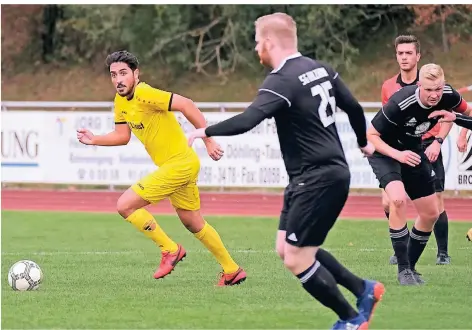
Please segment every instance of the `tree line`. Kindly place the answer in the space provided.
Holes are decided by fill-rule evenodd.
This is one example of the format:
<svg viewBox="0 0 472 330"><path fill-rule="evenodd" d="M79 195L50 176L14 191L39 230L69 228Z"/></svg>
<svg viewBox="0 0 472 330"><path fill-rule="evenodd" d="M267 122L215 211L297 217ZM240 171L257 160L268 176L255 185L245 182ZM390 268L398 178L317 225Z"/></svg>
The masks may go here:
<svg viewBox="0 0 472 330"><path fill-rule="evenodd" d="M43 5L40 10L34 11L39 29L34 29L38 41L28 47L37 47L33 52L41 63L63 63L70 64L102 61L110 51L126 49L137 54L142 62L148 62L168 68L176 72L193 71L208 75L225 75L241 67L259 69L254 52L254 20L261 15L281 11L292 15L297 22L300 51L307 55L330 62L336 67L348 68L359 51L369 41L369 37L376 34L386 26L392 27L398 32L404 33L412 29L426 28L433 24L440 24L442 42L445 52L457 38L472 35L472 10L470 5L423 5L417 6L395 5L111 5ZM5 41L2 35L2 46Z"/></svg>

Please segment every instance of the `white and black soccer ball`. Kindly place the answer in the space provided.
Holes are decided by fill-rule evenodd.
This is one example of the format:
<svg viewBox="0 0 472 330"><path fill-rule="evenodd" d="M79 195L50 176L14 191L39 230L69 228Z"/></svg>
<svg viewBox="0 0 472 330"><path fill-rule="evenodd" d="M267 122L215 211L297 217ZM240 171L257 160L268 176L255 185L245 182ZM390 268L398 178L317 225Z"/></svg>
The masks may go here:
<svg viewBox="0 0 472 330"><path fill-rule="evenodd" d="M13 290L18 291L29 291L38 289L43 279L43 275L42 271L39 266L35 262L28 260L21 260L12 265L8 273L8 280L9 284Z"/></svg>

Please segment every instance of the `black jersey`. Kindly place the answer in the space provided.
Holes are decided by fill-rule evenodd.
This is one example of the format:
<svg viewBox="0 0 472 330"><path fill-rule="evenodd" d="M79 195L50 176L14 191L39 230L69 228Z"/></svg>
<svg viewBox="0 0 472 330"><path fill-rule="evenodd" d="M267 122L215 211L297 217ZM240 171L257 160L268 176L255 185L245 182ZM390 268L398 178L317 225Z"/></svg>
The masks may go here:
<svg viewBox="0 0 472 330"><path fill-rule="evenodd" d="M330 164L347 165L344 153L335 124L336 101L333 88L333 82L335 78L335 74L321 64L306 57L299 57L285 62L278 70L272 71L265 80L260 88L261 98L274 97L269 94L279 95L285 99L285 108L274 112L269 108L260 107L260 111L267 111L267 115L274 118L276 123L280 146L287 170L292 172L307 167Z"/></svg>
<svg viewBox="0 0 472 330"><path fill-rule="evenodd" d="M245 132L264 119L273 117L275 119L282 156L289 176L297 175L306 170L324 165L339 165L348 168L342 145L339 138L335 123L335 114L337 106L346 112L357 137L358 144L363 147L367 144L366 135L366 120L362 108L346 87L337 73L328 65L303 56L299 53L286 58L279 67L273 70L267 77L259 89L257 97L244 113L224 122L208 127L206 131L207 136L220 135L235 135Z"/></svg>
<svg viewBox="0 0 472 330"><path fill-rule="evenodd" d="M462 98L460 94L449 85L446 84L443 89L443 94L440 101L437 105L430 107L424 105L419 99L419 86L407 86L396 92L375 116L372 120L373 127L380 133L382 140L390 146L399 150L421 150L421 137L437 124L439 118L427 118L434 110L446 110L451 111L457 108L462 102Z"/></svg>

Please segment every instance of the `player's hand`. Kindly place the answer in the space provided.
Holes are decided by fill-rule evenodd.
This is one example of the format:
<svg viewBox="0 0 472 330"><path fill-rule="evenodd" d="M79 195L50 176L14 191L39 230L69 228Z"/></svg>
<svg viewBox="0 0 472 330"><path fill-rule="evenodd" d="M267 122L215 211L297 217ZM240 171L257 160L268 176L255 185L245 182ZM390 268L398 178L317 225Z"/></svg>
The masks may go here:
<svg viewBox="0 0 472 330"><path fill-rule="evenodd" d="M457 141L457 147L459 152L466 152L467 148L467 141L466 137L460 135Z"/></svg>
<svg viewBox="0 0 472 330"><path fill-rule="evenodd" d="M82 143L86 145L93 145L93 142L94 134L88 130L84 128L79 128L81 129L77 129L77 139Z"/></svg>
<svg viewBox="0 0 472 330"><path fill-rule="evenodd" d="M192 146L195 139L198 138L205 138L207 137L205 133L205 128L200 128L191 132L187 135L188 145L191 146Z"/></svg>
<svg viewBox="0 0 472 330"><path fill-rule="evenodd" d="M444 110L435 110L437 111L433 111L428 117L429 118L433 118L440 117L438 121L441 122L454 122L456 119L456 115L452 112L451 112Z"/></svg>
<svg viewBox="0 0 472 330"><path fill-rule="evenodd" d="M208 154L213 160L218 161L223 156L224 152L220 145L212 138L205 138L204 141Z"/></svg>
<svg viewBox="0 0 472 330"><path fill-rule="evenodd" d="M417 154L409 150L405 150L407 151L399 151L399 153L396 158L396 160L404 164L414 167L420 164L421 162L421 157Z"/></svg>
<svg viewBox="0 0 472 330"><path fill-rule="evenodd" d="M431 163L435 162L437 159L441 150L441 146L439 142L435 141L433 143L426 148L425 153Z"/></svg>
<svg viewBox="0 0 472 330"><path fill-rule="evenodd" d="M375 151L375 149L374 145L370 142L368 141L366 146L365 147L361 147L360 149L364 156L364 157L368 157L372 156Z"/></svg>

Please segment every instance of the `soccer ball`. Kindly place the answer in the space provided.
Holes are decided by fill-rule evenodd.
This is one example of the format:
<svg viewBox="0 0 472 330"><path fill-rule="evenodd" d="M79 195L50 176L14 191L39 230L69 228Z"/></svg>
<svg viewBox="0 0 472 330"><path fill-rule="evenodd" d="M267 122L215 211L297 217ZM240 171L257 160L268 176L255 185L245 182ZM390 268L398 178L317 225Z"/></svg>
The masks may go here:
<svg viewBox="0 0 472 330"><path fill-rule="evenodd" d="M466 238L470 241L472 241L472 228L470 228L467 233Z"/></svg>
<svg viewBox="0 0 472 330"><path fill-rule="evenodd" d="M18 291L29 291L38 289L43 279L43 275L41 270L39 266L34 262L29 260L21 260L12 265L8 273L8 280L9 284L13 290Z"/></svg>

